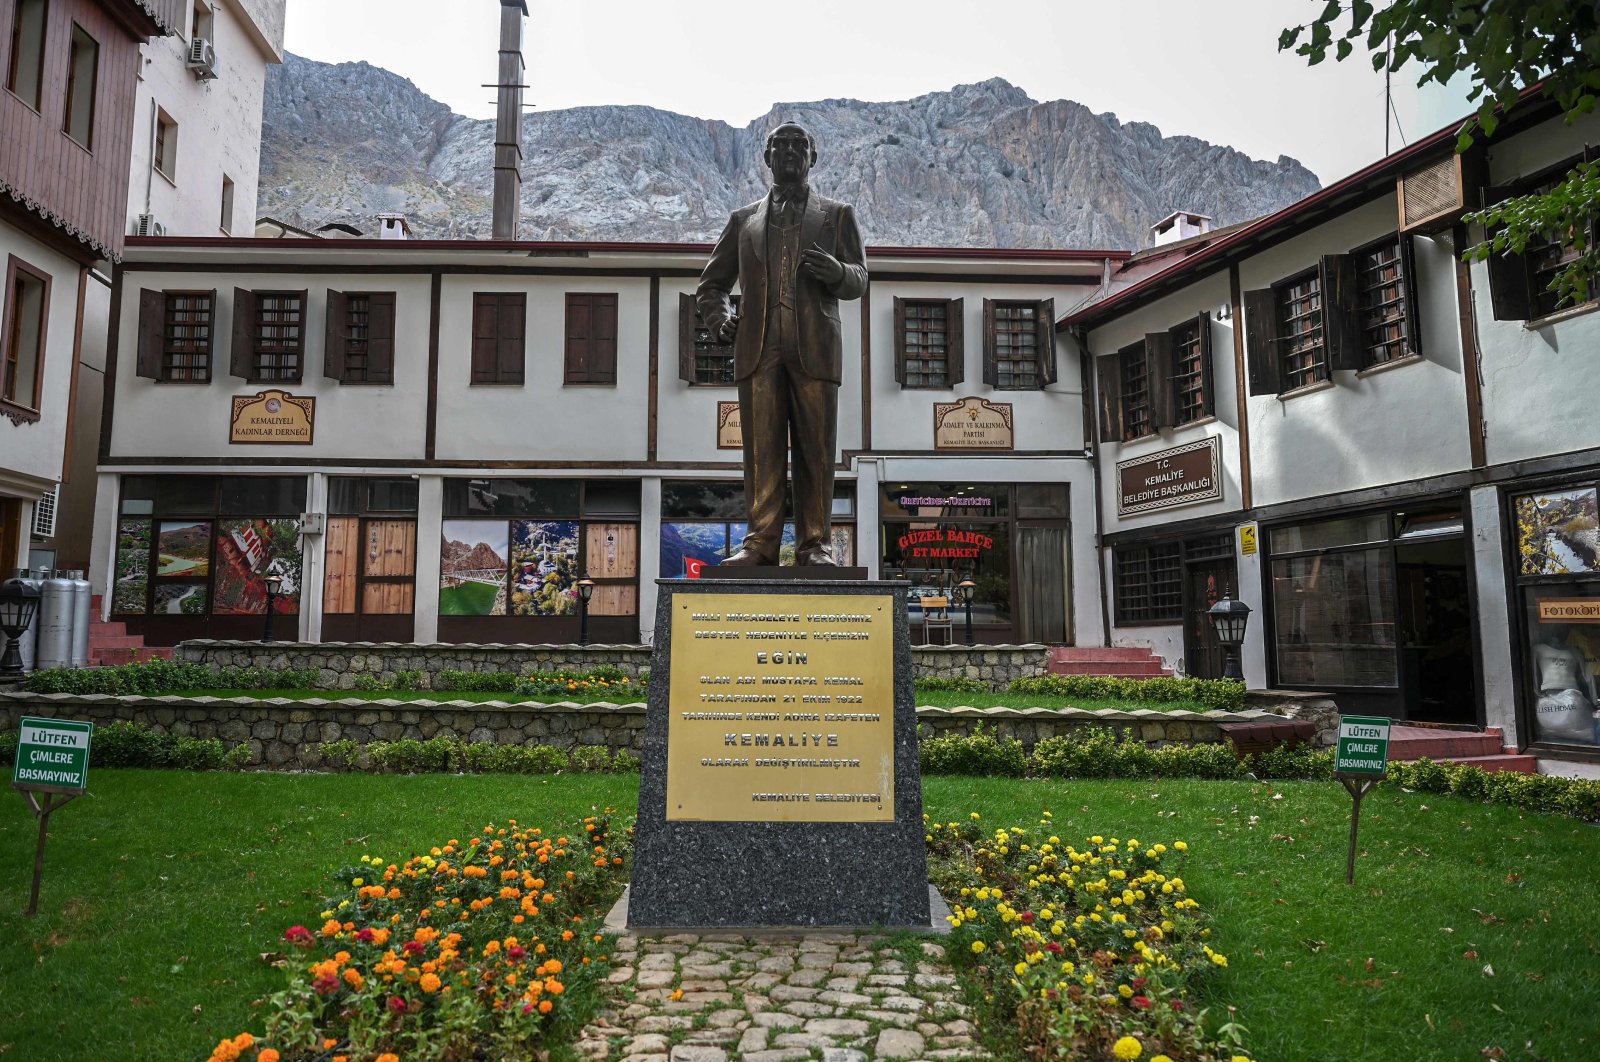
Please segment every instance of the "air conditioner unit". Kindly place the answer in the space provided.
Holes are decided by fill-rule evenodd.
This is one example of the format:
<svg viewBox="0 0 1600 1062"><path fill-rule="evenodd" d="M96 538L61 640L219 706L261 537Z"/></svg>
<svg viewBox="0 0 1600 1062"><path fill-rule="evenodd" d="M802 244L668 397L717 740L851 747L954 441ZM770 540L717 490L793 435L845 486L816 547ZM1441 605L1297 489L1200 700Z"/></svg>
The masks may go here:
<svg viewBox="0 0 1600 1062"><path fill-rule="evenodd" d="M135 235L143 237L149 236L160 237L168 235L166 226L151 213L141 213L138 217Z"/></svg>
<svg viewBox="0 0 1600 1062"><path fill-rule="evenodd" d="M201 37L196 37L191 41L186 65L199 80L212 80L217 77L215 48L211 42Z"/></svg>
<svg viewBox="0 0 1600 1062"><path fill-rule="evenodd" d="M56 532L59 483L49 491L45 493L35 502L33 514L33 536L37 538L52 538Z"/></svg>
<svg viewBox="0 0 1600 1062"><path fill-rule="evenodd" d="M1484 184L1482 153L1476 150L1463 154L1452 154L1430 165L1402 174L1397 183L1399 230L1403 233L1426 233L1448 227L1469 209L1476 208L1479 188Z"/></svg>

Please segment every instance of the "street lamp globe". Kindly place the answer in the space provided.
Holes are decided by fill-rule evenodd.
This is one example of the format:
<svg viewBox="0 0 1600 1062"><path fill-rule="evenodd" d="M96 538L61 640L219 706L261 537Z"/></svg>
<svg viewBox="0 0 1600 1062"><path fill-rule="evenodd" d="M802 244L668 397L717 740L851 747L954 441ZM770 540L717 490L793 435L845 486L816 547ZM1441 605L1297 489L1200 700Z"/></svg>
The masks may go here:
<svg viewBox="0 0 1600 1062"><path fill-rule="evenodd" d="M13 578L0 585L0 628L10 638L15 639L20 637L32 623L40 602L41 592L38 587L22 580Z"/></svg>
<svg viewBox="0 0 1600 1062"><path fill-rule="evenodd" d="M1244 602L1225 597L1216 602L1208 611L1208 615L1215 628L1219 642L1226 646L1237 647L1243 644L1246 629L1251 610Z"/></svg>

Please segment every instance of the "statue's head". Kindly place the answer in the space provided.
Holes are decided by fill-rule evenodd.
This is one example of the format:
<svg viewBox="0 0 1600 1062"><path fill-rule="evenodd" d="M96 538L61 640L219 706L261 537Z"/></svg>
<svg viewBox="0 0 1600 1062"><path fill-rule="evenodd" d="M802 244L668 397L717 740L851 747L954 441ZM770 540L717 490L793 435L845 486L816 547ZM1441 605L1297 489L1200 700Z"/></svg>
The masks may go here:
<svg viewBox="0 0 1600 1062"><path fill-rule="evenodd" d="M817 157L814 138L801 126L793 122L785 122L775 129L767 138L764 158L775 179L782 183L793 183L805 180Z"/></svg>

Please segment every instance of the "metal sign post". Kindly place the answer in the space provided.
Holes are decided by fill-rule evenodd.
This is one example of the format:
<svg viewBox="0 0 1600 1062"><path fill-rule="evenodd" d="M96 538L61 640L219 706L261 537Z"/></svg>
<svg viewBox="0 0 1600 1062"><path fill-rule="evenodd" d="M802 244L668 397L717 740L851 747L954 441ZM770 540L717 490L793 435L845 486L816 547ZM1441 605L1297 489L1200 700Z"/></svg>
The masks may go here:
<svg viewBox="0 0 1600 1062"><path fill-rule="evenodd" d="M1385 778L1391 721L1384 717L1341 716L1336 755L1335 775L1351 795L1353 801L1350 838L1347 860L1346 884L1353 884L1360 810L1362 798Z"/></svg>
<svg viewBox="0 0 1600 1062"><path fill-rule="evenodd" d="M56 810L86 792L90 745L93 723L29 717L22 717L11 786L22 792L39 822L39 827L29 904L25 914L29 917L36 915L42 878L49 817Z"/></svg>

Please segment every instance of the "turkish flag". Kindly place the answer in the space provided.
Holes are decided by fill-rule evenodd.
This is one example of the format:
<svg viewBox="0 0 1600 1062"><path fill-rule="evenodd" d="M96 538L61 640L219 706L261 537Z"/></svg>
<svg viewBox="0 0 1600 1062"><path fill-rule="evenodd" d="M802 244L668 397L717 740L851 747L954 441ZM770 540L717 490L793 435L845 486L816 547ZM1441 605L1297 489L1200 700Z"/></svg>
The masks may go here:
<svg viewBox="0 0 1600 1062"><path fill-rule="evenodd" d="M700 578L703 570L706 567L708 562L690 557L684 557L685 577L695 579Z"/></svg>

